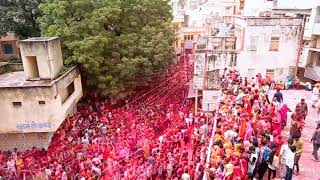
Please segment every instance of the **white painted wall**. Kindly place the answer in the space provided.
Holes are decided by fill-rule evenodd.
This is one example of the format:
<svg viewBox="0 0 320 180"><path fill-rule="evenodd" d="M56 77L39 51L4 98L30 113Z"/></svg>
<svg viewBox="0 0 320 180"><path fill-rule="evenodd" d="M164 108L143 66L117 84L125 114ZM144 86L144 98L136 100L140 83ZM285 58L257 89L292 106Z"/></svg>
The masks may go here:
<svg viewBox="0 0 320 180"><path fill-rule="evenodd" d="M278 80L284 79L288 75L290 66L295 66L297 57L298 37L299 32L297 26L286 27L278 26L279 27L271 26L245 26L243 27L238 27L238 31L236 34L240 44L237 47L240 52L238 56L238 60L237 67L239 69L242 76L246 76L253 73L254 74L260 73L264 75L267 69L275 69L275 79ZM271 39L271 37L280 37L279 47L279 51L269 51ZM256 44L257 48L257 51L250 51L250 37L255 35L258 39ZM241 50L241 41L243 44L243 50Z"/></svg>
<svg viewBox="0 0 320 180"><path fill-rule="evenodd" d="M284 9L289 9L287 8L295 9L293 8L302 9L306 9L314 7L316 0L303 0L305 1L301 0L277 0L277 8Z"/></svg>
<svg viewBox="0 0 320 180"><path fill-rule="evenodd" d="M273 2L272 1L262 0L245 0L245 2L243 12L243 16L259 16L259 13L263 11L269 11L271 10L273 6Z"/></svg>

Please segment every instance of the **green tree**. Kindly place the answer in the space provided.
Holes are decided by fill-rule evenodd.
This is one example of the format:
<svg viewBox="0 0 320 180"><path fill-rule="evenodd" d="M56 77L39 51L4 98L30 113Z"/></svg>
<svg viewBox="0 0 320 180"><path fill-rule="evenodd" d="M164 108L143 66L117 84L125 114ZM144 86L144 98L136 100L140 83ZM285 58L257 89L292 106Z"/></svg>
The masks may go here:
<svg viewBox="0 0 320 180"><path fill-rule="evenodd" d="M39 25L37 22L37 18L41 15L38 7L42 0L0 0L0 35L4 35L9 32L12 32L19 36L23 38L31 37L40 36L40 30Z"/></svg>
<svg viewBox="0 0 320 180"><path fill-rule="evenodd" d="M171 8L167 0L65 0L47 0L39 6L43 13L40 22L41 29L44 36L57 36L62 39L66 64L81 64L85 74L86 84L99 90L105 95L116 95L120 92L125 91L129 83L145 74L151 74L153 70L167 68L173 57L173 52L174 32L170 26L171 18Z"/></svg>

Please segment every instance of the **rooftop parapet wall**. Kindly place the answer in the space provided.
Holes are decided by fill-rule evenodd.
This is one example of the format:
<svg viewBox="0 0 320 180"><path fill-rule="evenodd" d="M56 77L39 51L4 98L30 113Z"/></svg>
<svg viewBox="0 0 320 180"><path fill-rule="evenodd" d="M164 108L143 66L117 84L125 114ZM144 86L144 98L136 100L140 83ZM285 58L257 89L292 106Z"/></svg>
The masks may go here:
<svg viewBox="0 0 320 180"><path fill-rule="evenodd" d="M20 63L8 63L0 65L0 75L3 74L11 72L19 71L23 71L23 65Z"/></svg>
<svg viewBox="0 0 320 180"><path fill-rule="evenodd" d="M250 18L246 19L247 25L252 26L278 26L276 25L285 26L301 26L302 24L302 19L300 18L271 18L265 17L267 18Z"/></svg>
<svg viewBox="0 0 320 180"><path fill-rule="evenodd" d="M283 17L237 17L235 20L235 24L239 26L301 26L303 21L302 18Z"/></svg>

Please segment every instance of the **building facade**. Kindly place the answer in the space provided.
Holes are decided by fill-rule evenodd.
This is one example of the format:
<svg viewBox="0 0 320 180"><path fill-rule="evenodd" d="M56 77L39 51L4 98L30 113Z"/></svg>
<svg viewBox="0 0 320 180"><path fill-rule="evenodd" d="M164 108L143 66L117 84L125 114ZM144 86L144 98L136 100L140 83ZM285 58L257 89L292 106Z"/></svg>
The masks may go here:
<svg viewBox="0 0 320 180"><path fill-rule="evenodd" d="M319 82L320 80L320 1L317 1L314 8L312 9L312 13L310 19L310 23L312 24L311 33L311 38L310 43L309 50L307 53L307 62L304 71L304 77L309 79L310 80Z"/></svg>
<svg viewBox="0 0 320 180"><path fill-rule="evenodd" d="M21 150L31 149L32 147L47 148L53 135L68 116L76 112L76 105L82 96L82 89L80 72L78 68L74 67L65 72L60 72L63 66L60 42L58 38L32 38L19 42L23 65L4 64L0 69L0 107L2 108L0 112L0 149L5 150L12 149L17 146Z"/></svg>
<svg viewBox="0 0 320 180"><path fill-rule="evenodd" d="M239 53L237 61L237 68L239 69L242 76L254 77L258 73L264 75L268 75L275 80L285 80L287 76L291 76L294 75L294 71L296 66L300 45L299 37L301 36L302 24L302 18L284 17L237 17L235 20L235 34L237 37L237 49Z"/></svg>
<svg viewBox="0 0 320 180"><path fill-rule="evenodd" d="M17 40L13 33L9 33L11 34L7 34L7 35L0 38L0 48L1 46L0 53L0 61L4 61L5 62L9 60L11 58L15 58L20 59L20 52L17 44Z"/></svg>

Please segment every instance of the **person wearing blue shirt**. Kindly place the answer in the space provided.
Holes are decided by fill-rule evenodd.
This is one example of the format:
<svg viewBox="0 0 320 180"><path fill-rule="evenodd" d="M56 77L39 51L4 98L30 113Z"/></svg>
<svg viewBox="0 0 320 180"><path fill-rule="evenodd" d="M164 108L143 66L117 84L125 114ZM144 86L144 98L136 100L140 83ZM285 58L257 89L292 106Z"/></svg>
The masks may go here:
<svg viewBox="0 0 320 180"><path fill-rule="evenodd" d="M277 89L277 91L274 95L274 97L276 97L278 102L281 103L283 103L283 96L281 92L280 93L280 89Z"/></svg>

